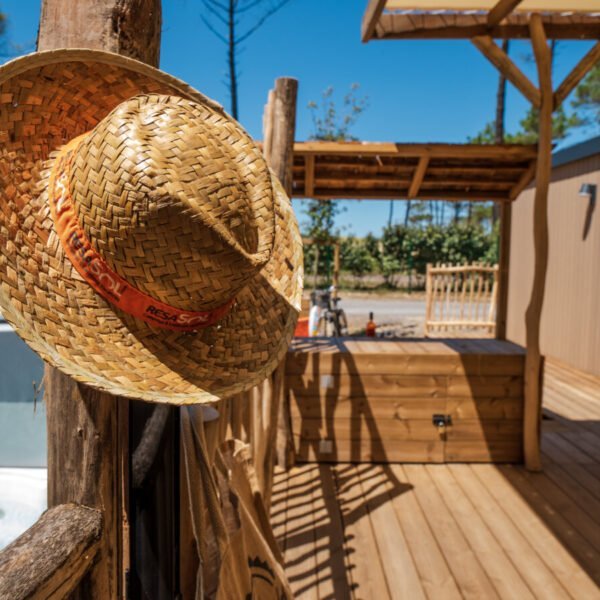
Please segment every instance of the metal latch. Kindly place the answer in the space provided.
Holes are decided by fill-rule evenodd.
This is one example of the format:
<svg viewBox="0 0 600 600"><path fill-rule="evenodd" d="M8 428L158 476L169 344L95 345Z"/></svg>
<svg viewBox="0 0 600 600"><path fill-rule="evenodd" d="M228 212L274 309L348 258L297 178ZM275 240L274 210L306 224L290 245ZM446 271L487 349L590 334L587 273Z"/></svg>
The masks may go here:
<svg viewBox="0 0 600 600"><path fill-rule="evenodd" d="M433 425L441 429L452 424L452 420L451 415L437 414L432 415L432 421Z"/></svg>

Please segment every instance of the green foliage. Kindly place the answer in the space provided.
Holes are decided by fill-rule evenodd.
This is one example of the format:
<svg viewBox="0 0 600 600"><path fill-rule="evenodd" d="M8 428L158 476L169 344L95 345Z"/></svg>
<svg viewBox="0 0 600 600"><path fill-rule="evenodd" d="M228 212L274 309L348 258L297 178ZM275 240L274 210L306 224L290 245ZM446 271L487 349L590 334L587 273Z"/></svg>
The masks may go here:
<svg viewBox="0 0 600 600"><path fill-rule="evenodd" d="M487 123L482 130L472 137L468 135L467 139L468 143L477 144L495 144L495 122L493 121Z"/></svg>
<svg viewBox="0 0 600 600"><path fill-rule="evenodd" d="M360 84L355 83L351 85L349 92L345 95L339 108L334 99L334 87L330 86L322 92L320 104L314 101L308 102L308 107L311 113L314 129L311 139L333 141L355 140L356 138L349 133L351 128L368 106L368 100L366 96L360 97L356 94Z"/></svg>
<svg viewBox="0 0 600 600"><path fill-rule="evenodd" d="M505 142L519 144L533 144L538 141L539 133L539 109L530 107L523 118L519 122L520 128L516 133L505 133ZM569 134L571 129L581 126L584 122L579 115L575 112L569 115L565 111L562 105L553 114L552 132L553 140L558 141L565 139ZM488 122L479 133L472 137L467 138L470 143L491 144L495 143L495 129L494 122ZM595 110L600 111L600 106Z"/></svg>
<svg viewBox="0 0 600 600"><path fill-rule="evenodd" d="M322 200L312 200L307 203L305 214L308 216L308 222L305 227L304 235L319 240L326 240L336 236L340 233L335 228L335 217L342 212L342 207L336 201Z"/></svg>
<svg viewBox="0 0 600 600"><path fill-rule="evenodd" d="M413 270L424 275L428 263L443 262L457 264L462 264L477 261L497 261L497 227L490 234L478 223L450 223L446 225L429 225L424 228L406 227L400 224L385 229L382 240L383 250L380 262L380 271L389 283L390 275L388 271L393 264L396 270L409 271ZM387 269L382 268L383 262L387 260Z"/></svg>
<svg viewBox="0 0 600 600"><path fill-rule="evenodd" d="M539 110L531 106L520 123L520 130L513 134L507 134L505 138L507 143L513 143L532 144L537 142L539 137ZM562 105L553 113L552 122L552 136L553 140L558 141L563 140L569 133L570 129L580 126L582 123L578 115L575 113L567 115Z"/></svg>
<svg viewBox="0 0 600 600"><path fill-rule="evenodd" d="M342 241L341 248L341 263L346 271L348 271L358 279L368 273L376 272L377 268L377 257L373 255L367 239L362 239L350 237ZM359 288L361 283L357 282Z"/></svg>
<svg viewBox="0 0 600 600"><path fill-rule="evenodd" d="M579 108L584 114L581 120L583 124L593 124L597 126L600 122L600 63L598 61L575 90L575 98L572 103L573 108Z"/></svg>

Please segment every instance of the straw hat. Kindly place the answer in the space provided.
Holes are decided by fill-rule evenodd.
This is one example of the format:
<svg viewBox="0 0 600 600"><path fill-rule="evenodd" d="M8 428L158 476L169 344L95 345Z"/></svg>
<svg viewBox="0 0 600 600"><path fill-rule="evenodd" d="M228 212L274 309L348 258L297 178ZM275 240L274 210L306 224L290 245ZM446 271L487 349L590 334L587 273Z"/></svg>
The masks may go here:
<svg viewBox="0 0 600 600"><path fill-rule="evenodd" d="M291 204L250 137L222 108L185 84L156 69L122 56L92 50L58 50L25 56L0 67L0 310L20 336L45 360L84 384L115 394L143 400L181 404L210 402L248 389L262 381L283 358L294 331L300 304L302 281L301 241Z"/></svg>

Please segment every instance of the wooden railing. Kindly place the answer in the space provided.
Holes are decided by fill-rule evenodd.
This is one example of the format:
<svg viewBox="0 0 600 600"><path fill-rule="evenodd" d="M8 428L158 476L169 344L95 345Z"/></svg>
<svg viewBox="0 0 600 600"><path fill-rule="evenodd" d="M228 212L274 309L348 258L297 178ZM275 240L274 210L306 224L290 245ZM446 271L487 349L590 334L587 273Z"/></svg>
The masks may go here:
<svg viewBox="0 0 600 600"><path fill-rule="evenodd" d="M54 507L46 511L35 524L0 553L0 600L43 599L65 599L77 586L93 562L99 549L102 531L102 517L100 511L74 504L66 504Z"/></svg>
<svg viewBox="0 0 600 600"><path fill-rule="evenodd" d="M498 284L498 265L487 265L476 263L469 265L427 265L426 284L426 313L424 331L425 337L495 337Z"/></svg>

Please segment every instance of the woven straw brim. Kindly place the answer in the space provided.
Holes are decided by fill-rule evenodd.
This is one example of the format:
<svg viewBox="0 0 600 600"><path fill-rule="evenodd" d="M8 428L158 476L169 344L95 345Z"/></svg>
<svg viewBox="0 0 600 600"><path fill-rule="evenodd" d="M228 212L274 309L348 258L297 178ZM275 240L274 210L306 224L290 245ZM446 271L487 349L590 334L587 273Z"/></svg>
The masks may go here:
<svg viewBox="0 0 600 600"><path fill-rule="evenodd" d="M0 311L20 335L42 358L78 381L113 394L155 402L182 404L211 402L246 390L261 382L284 357L296 324L302 290L302 242L290 202L274 177L276 230L273 254L268 264L237 297L235 306L219 324L191 334L153 328L108 304L81 278L64 255L49 212L45 193L38 193L41 175L51 153L79 134L89 131L117 105L137 94L150 93L177 95L206 105L224 114L221 107L180 81L156 69L119 55L89 50L60 50L29 55L0 67L0 234L3 243L0 258Z"/></svg>

